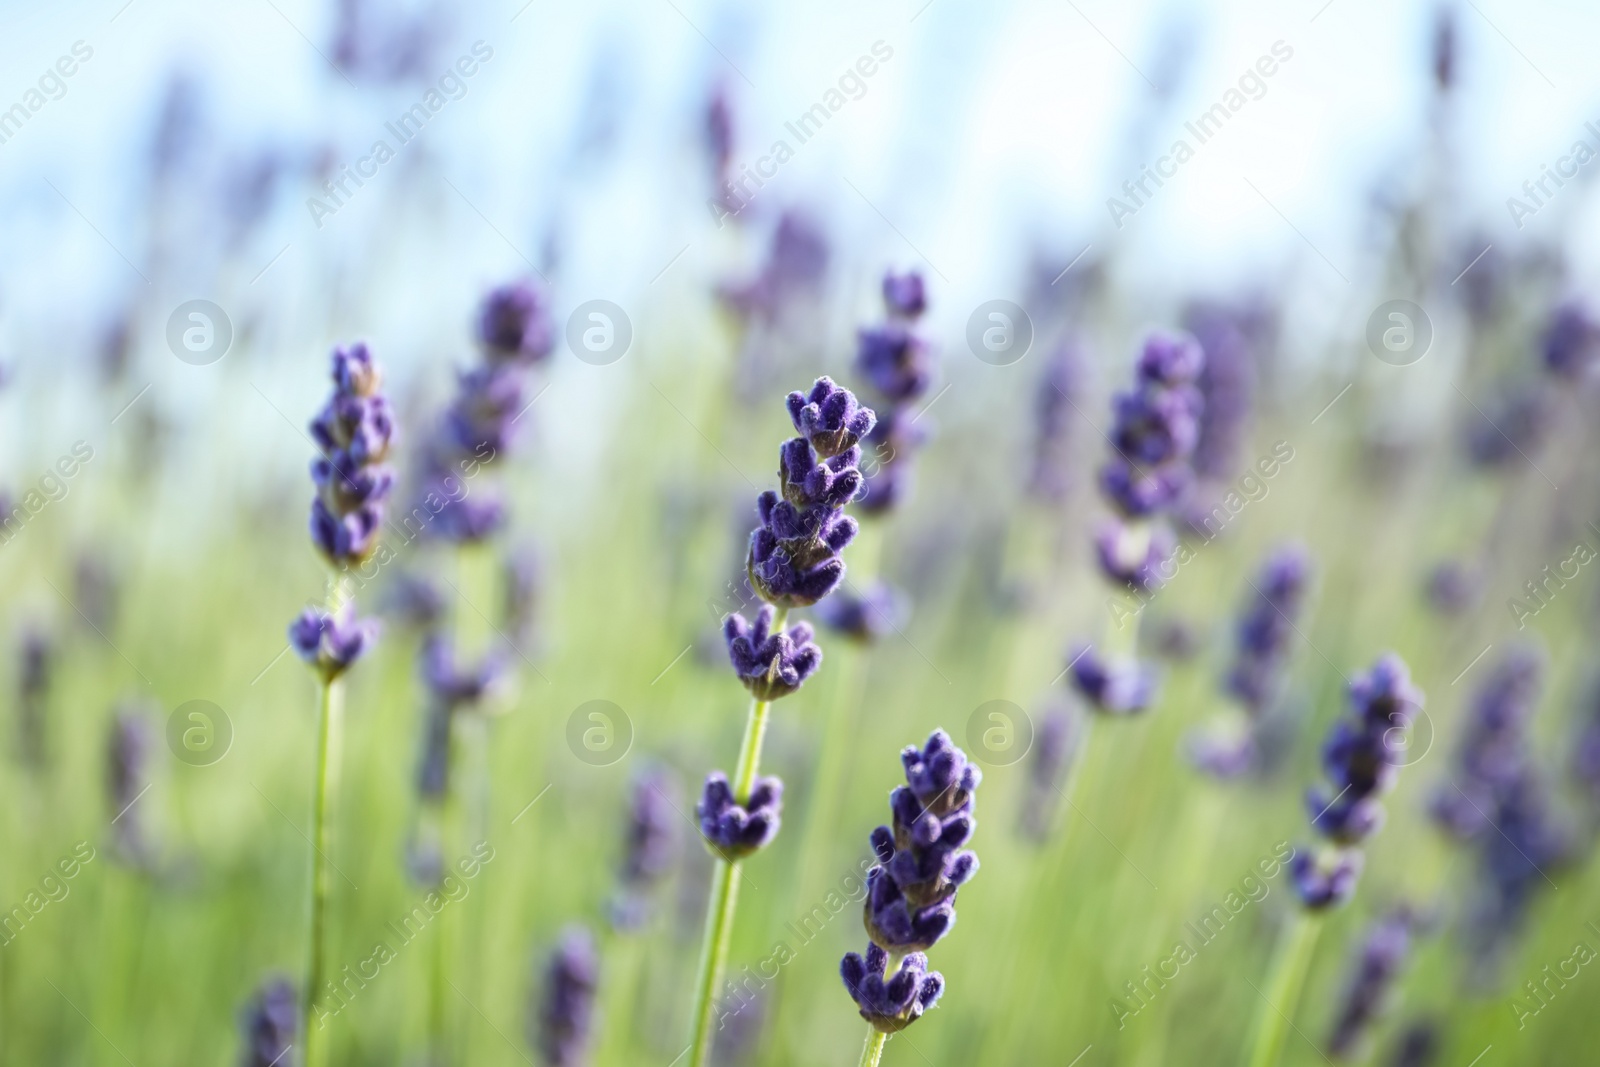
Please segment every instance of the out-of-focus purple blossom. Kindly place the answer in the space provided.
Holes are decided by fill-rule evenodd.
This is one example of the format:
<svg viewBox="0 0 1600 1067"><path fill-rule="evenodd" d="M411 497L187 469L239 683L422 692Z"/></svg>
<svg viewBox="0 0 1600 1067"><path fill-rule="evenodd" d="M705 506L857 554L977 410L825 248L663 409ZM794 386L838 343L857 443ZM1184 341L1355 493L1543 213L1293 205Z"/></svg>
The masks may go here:
<svg viewBox="0 0 1600 1067"><path fill-rule="evenodd" d="M756 501L761 525L751 533L747 563L750 584L769 603L789 607L810 605L827 596L843 578L845 566L839 554L857 534L857 520L843 513L844 506L860 494L864 480L858 466L861 450L856 444L822 460L806 436L788 439L780 449L781 494L768 490ZM823 379L811 391L816 396L821 386L833 405L841 410L855 405L852 396ZM852 417L856 426L871 422L870 409L863 409ZM805 417L803 404L796 418Z"/></svg>
<svg viewBox="0 0 1600 1067"><path fill-rule="evenodd" d="M1467 950L1475 966L1474 981L1489 986L1525 927L1537 896L1552 884L1551 877L1573 858L1574 850L1570 834L1552 810L1544 783L1535 767L1526 766L1515 780L1501 787L1492 816L1497 832L1484 834L1476 842L1478 873L1472 884L1463 932Z"/></svg>
<svg viewBox="0 0 1600 1067"><path fill-rule="evenodd" d="M702 835L710 849L727 862L735 862L765 847L776 835L780 827L783 785L777 777L757 777L747 800L740 802L734 795L726 775L720 771L713 771L706 778L702 795L696 809Z"/></svg>
<svg viewBox="0 0 1600 1067"><path fill-rule="evenodd" d="M1456 83L1458 54L1456 14L1454 6L1442 4L1436 9L1432 42L1432 72L1436 88L1442 94L1449 93Z"/></svg>
<svg viewBox="0 0 1600 1067"><path fill-rule="evenodd" d="M586 927L574 925L565 930L544 968L542 995L530 1024L529 1039L549 1067L580 1067L587 1062L595 1028L595 1006L598 984L599 954L592 935Z"/></svg>
<svg viewBox="0 0 1600 1067"><path fill-rule="evenodd" d="M1490 831L1503 792L1516 788L1529 763L1527 734L1540 694L1545 667L1545 657L1531 646L1511 649L1477 690L1449 779L1436 790L1430 809L1439 826L1457 840L1470 840Z"/></svg>
<svg viewBox="0 0 1600 1067"><path fill-rule="evenodd" d="M508 666L503 656L492 652L485 655L474 665L468 666L458 661L448 639L436 631L426 638L418 660L422 680L435 701L452 709L475 706L484 702L506 679Z"/></svg>
<svg viewBox="0 0 1600 1067"><path fill-rule="evenodd" d="M23 631L19 647L18 698L18 749L24 765L36 768L43 766L46 753L46 723L47 703L56 655L55 641L41 629L29 627Z"/></svg>
<svg viewBox="0 0 1600 1067"><path fill-rule="evenodd" d="M730 1011L719 1005L720 1014L718 1029L713 1039L712 1062L717 1067L739 1067L752 1063L760 1051L759 1046L769 1012L769 999L766 987L747 993L741 989L742 998Z"/></svg>
<svg viewBox="0 0 1600 1067"><path fill-rule="evenodd" d="M1359 874L1362 856L1356 846L1380 828L1386 815L1380 798L1392 788L1405 759L1409 726L1422 709L1425 695L1411 682L1406 664L1395 654L1384 654L1366 675L1359 676L1349 685L1350 713L1334 724L1324 748L1322 762L1330 784L1308 790L1306 804L1313 828L1335 845L1333 851L1319 855L1299 853L1292 868L1303 905L1311 909L1325 908L1349 898Z"/></svg>
<svg viewBox="0 0 1600 1067"><path fill-rule="evenodd" d="M376 548L376 536L383 519L383 507L393 485L393 473L384 463L395 437L395 424L387 401L378 391L382 374L364 342L335 348L332 358L333 396L310 425L311 435L322 454L312 464L311 473L317 492L312 504L310 526L313 543L336 570L365 561Z"/></svg>
<svg viewBox="0 0 1600 1067"><path fill-rule="evenodd" d="M1170 509L1183 497L1194 477L1189 461L1198 438L1203 399L1195 383L1205 364L1204 350L1190 335L1157 332L1148 337L1137 365L1135 390L1117 394L1113 400L1113 425L1110 436L1114 454L1101 470L1100 485L1109 502L1128 518L1142 518Z"/></svg>
<svg viewBox="0 0 1600 1067"><path fill-rule="evenodd" d="M759 700L769 701L794 693L820 665L822 658L821 648L813 642L814 630L808 623L801 622L785 629L774 630L776 611L770 604L762 606L753 624L736 612L725 617L723 629L731 662L742 683Z"/></svg>
<svg viewBox="0 0 1600 1067"><path fill-rule="evenodd" d="M803 213L790 210L781 217L773 233L766 261L753 280L743 284L719 286L718 297L740 318L757 320L769 325L778 321L797 300L818 293L826 279L831 253L827 237L815 221ZM744 206L729 191L732 213L736 216Z"/></svg>
<svg viewBox="0 0 1600 1067"><path fill-rule="evenodd" d="M858 595L847 588L841 588L817 604L815 609L818 620L825 626L863 644L870 644L898 630L907 615L904 597L885 582L872 582Z"/></svg>
<svg viewBox="0 0 1600 1067"><path fill-rule="evenodd" d="M1556 378L1568 381L1579 381L1589 374L1600 351L1600 326L1581 302L1572 301L1559 306L1542 340L1542 348L1547 371Z"/></svg>
<svg viewBox="0 0 1600 1067"><path fill-rule="evenodd" d="M382 602L384 611L405 625L426 631L434 628L444 618L446 603L442 593L432 581L420 575L408 572L398 573L385 592Z"/></svg>
<svg viewBox="0 0 1600 1067"><path fill-rule="evenodd" d="M733 153L734 135L732 110L726 86L718 84L713 90L708 101L704 118L704 137L714 179L719 188L727 178Z"/></svg>
<svg viewBox="0 0 1600 1067"><path fill-rule="evenodd" d="M928 438L927 428L908 407L896 406L882 411L874 428L863 441L865 456L861 466L866 484L857 503L857 510L864 515L881 515L893 509L909 495L914 467L910 461Z"/></svg>
<svg viewBox="0 0 1600 1067"><path fill-rule="evenodd" d="M1143 664L1135 662L1114 662L1104 659L1089 645L1074 648L1070 666L1073 687L1096 711L1116 715L1133 714L1144 711L1154 699L1159 687L1159 678L1154 670Z"/></svg>
<svg viewBox="0 0 1600 1067"><path fill-rule="evenodd" d="M1421 1020L1412 1023L1405 1028L1395 1042L1392 1054L1386 1062L1389 1067L1431 1067L1436 1062L1440 1046L1438 1025L1430 1020Z"/></svg>
<svg viewBox="0 0 1600 1067"><path fill-rule="evenodd" d="M1144 624L1144 631L1147 636L1149 645L1158 657L1175 662L1185 662L1194 658L1204 646L1205 636L1193 623L1181 618L1172 617L1150 621Z"/></svg>
<svg viewBox="0 0 1600 1067"><path fill-rule="evenodd" d="M1187 753L1191 762L1198 770L1220 780L1229 781L1241 778L1257 769L1259 764L1259 749L1253 731L1241 732L1226 732L1210 730L1192 734L1186 741Z"/></svg>
<svg viewBox="0 0 1600 1067"><path fill-rule="evenodd" d="M901 753L908 785L894 788L889 797L894 826L878 826L870 838L878 863L868 873L864 921L868 935L879 946L894 952L924 952L946 933L955 920L954 904L957 890L978 870L977 854L963 848L975 828L973 793L981 781L981 773L941 729L934 732L923 747L909 746Z"/></svg>
<svg viewBox="0 0 1600 1067"><path fill-rule="evenodd" d="M1427 600L1434 611L1447 616L1458 616L1468 611L1477 603L1482 591L1482 575L1477 567L1464 561L1451 559L1442 561L1430 572L1426 587Z"/></svg>
<svg viewBox="0 0 1600 1067"><path fill-rule="evenodd" d="M887 313L894 319L915 320L923 314L927 305L924 279L920 272L914 271L898 274L890 271L885 274L882 285L883 297Z"/></svg>
<svg viewBox="0 0 1600 1067"><path fill-rule="evenodd" d="M352 601L346 601L332 612L320 607L308 607L290 626L288 632L289 642L299 656L329 681L338 677L376 642L380 629L375 619L357 619Z"/></svg>
<svg viewBox="0 0 1600 1067"><path fill-rule="evenodd" d="M1029 787L1022 808L1021 824L1024 831L1035 840L1043 841L1051 830L1051 815L1059 805L1062 779L1076 756L1082 737L1083 722L1069 705L1051 705L1041 715L1029 763Z"/></svg>
<svg viewBox="0 0 1600 1067"><path fill-rule="evenodd" d="M862 329L858 333L857 371L874 389L891 403L901 404L924 395L932 381L931 347L912 328L900 322L891 321L881 325Z"/></svg>
<svg viewBox="0 0 1600 1067"><path fill-rule="evenodd" d="M1112 583L1135 593L1147 593L1163 584L1172 575L1163 573L1177 551L1177 542L1170 529L1164 526L1130 526L1114 520L1107 520L1098 526L1095 537L1096 554L1102 574Z"/></svg>
<svg viewBox="0 0 1600 1067"><path fill-rule="evenodd" d="M417 788L419 797L428 802L438 803L448 794L451 768L452 736L455 709L453 705L440 701L429 701L423 720L423 733L417 768Z"/></svg>
<svg viewBox="0 0 1600 1067"><path fill-rule="evenodd" d="M1493 399L1474 406L1474 410L1466 416L1464 440L1468 460L1477 468L1495 468L1527 456L1541 444L1548 429L1553 407L1553 398L1543 382L1530 382L1508 388Z"/></svg>
<svg viewBox="0 0 1600 1067"><path fill-rule="evenodd" d="M1600 814L1600 687L1590 694L1588 708L1579 717L1577 733L1571 748L1571 769L1573 778L1594 813Z"/></svg>
<svg viewBox="0 0 1600 1067"><path fill-rule="evenodd" d="M651 906L649 893L670 871L679 851L679 787L676 777L662 767L650 767L635 778L625 832L623 860L619 877L620 885L610 908L613 925L622 930L636 930L649 918Z"/></svg>
<svg viewBox="0 0 1600 1067"><path fill-rule="evenodd" d="M288 979L277 977L265 981L240 1015L243 1049L241 1067L292 1067L298 1060L292 1051L299 1031L299 1007L296 992Z"/></svg>
<svg viewBox="0 0 1600 1067"><path fill-rule="evenodd" d="M1193 306L1186 316L1186 325L1204 351L1204 368L1197 381L1203 399L1192 465L1202 479L1229 480L1236 474L1239 453L1247 431L1255 387L1255 368L1251 340L1238 314L1218 304L1204 303Z"/></svg>
<svg viewBox="0 0 1600 1067"><path fill-rule="evenodd" d="M876 944L869 943L864 957L854 952L847 953L841 963L841 978L863 1017L880 1033L896 1034L916 1020L928 1009L934 1007L944 988L942 974L927 971L927 958L922 952L911 952L904 957L894 975L885 980L884 974L889 958L888 953Z"/></svg>
<svg viewBox="0 0 1600 1067"><path fill-rule="evenodd" d="M1077 337L1067 336L1054 348L1037 386L1034 405L1034 431L1032 464L1028 485L1030 494L1043 501L1058 502L1065 497L1071 485L1071 455L1073 428L1080 419L1076 406L1081 396L1084 354Z"/></svg>
<svg viewBox="0 0 1600 1067"><path fill-rule="evenodd" d="M116 852L125 862L139 865L150 858L146 823L135 804L147 787L149 759L153 741L149 720L136 710L124 709L113 718L107 749L107 803Z"/></svg>
<svg viewBox="0 0 1600 1067"><path fill-rule="evenodd" d="M1351 966L1326 1046L1329 1053L1338 1058L1349 1057L1385 1009L1398 975L1410 954L1415 919L1407 909L1401 908L1381 918L1372 925Z"/></svg>
<svg viewBox="0 0 1600 1067"><path fill-rule="evenodd" d="M1275 695L1303 607L1310 576L1310 558L1303 547L1292 544L1277 550L1266 560L1253 584L1251 602L1237 624L1235 658L1226 680L1227 690L1241 702L1254 718L1266 711Z"/></svg>
<svg viewBox="0 0 1600 1067"><path fill-rule="evenodd" d="M497 287L485 297L479 309L476 331L477 339L490 363L527 365L545 360L553 349L555 332L546 298L542 290L530 281L523 280Z"/></svg>

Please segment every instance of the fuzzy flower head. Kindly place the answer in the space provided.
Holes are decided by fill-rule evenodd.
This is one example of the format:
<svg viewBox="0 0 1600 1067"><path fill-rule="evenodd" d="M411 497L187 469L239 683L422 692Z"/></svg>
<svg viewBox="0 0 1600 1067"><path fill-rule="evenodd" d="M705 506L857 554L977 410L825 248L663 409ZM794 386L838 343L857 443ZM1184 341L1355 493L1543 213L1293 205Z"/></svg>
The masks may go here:
<svg viewBox="0 0 1600 1067"><path fill-rule="evenodd" d="M746 566L752 587L769 603L789 607L811 605L829 594L843 578L844 564L839 555L859 529L855 519L843 513L843 508L861 493L860 448L853 443L829 456L821 456L810 438L819 435L825 450L841 445L860 426L870 430L875 417L870 409L858 408L849 392L820 379L809 395L820 398L815 416L808 414L809 403L790 407L794 421L809 435L788 439L780 449L781 492L764 491L756 501L760 525L751 534Z"/></svg>
<svg viewBox="0 0 1600 1067"><path fill-rule="evenodd" d="M332 612L316 607L309 607L289 626L288 639L298 655L320 673L327 682L340 676L376 642L379 630L378 622L373 619L356 619L353 602L347 601Z"/></svg>
<svg viewBox="0 0 1600 1067"><path fill-rule="evenodd" d="M543 995L531 1024L530 1040L550 1067L578 1067L588 1061L588 1052L594 1033L595 1004L598 984L599 956L593 936L586 927L572 926L565 931L545 966Z"/></svg>
<svg viewBox="0 0 1600 1067"><path fill-rule="evenodd" d="M907 614L904 598L890 586L881 582L873 582L858 596L849 589L839 589L816 606L816 615L825 626L862 644L870 644L899 629Z"/></svg>
<svg viewBox="0 0 1600 1067"><path fill-rule="evenodd" d="M1117 395L1113 401L1113 425L1110 436L1115 454L1101 470L1100 487L1110 503L1128 518L1143 518L1172 508L1182 499L1193 479L1190 458L1198 441L1203 400L1196 383L1206 358L1198 343L1187 334L1154 333L1148 338L1137 364L1135 389Z"/></svg>
<svg viewBox="0 0 1600 1067"><path fill-rule="evenodd" d="M1159 687L1158 676L1152 668L1136 662L1112 662L1101 657L1091 645L1076 648L1070 663L1072 686L1095 710L1107 714L1119 715L1134 714L1146 710L1156 697Z"/></svg>
<svg viewBox="0 0 1600 1067"><path fill-rule="evenodd" d="M376 548L376 536L383 520L383 508L395 482L391 469L384 464L397 433L388 401L377 392L382 377L366 345L359 343L335 349L332 358L333 395L310 425L311 435L321 454L310 466L316 493L311 507L310 530L314 546L337 569L365 561Z"/></svg>
<svg viewBox="0 0 1600 1067"><path fill-rule="evenodd" d="M927 307L926 290L924 279L920 272L912 270L900 275L890 271L885 274L882 285L882 292L886 310L892 318L914 320L921 316Z"/></svg>
<svg viewBox="0 0 1600 1067"><path fill-rule="evenodd" d="M1476 694L1456 758L1456 770L1434 796L1430 809L1438 825L1454 838L1465 841L1477 838L1491 828L1502 799L1518 786L1530 763L1527 734L1540 693L1545 667L1544 656L1531 646L1514 649L1494 668Z"/></svg>
<svg viewBox="0 0 1600 1067"><path fill-rule="evenodd" d="M527 365L541 361L549 355L553 347L554 331L546 299L538 287L526 280L495 288L485 297L478 314L476 337L491 362L509 362Z"/></svg>
<svg viewBox="0 0 1600 1067"><path fill-rule="evenodd" d="M1135 526L1109 519L1100 525L1095 534L1096 555L1103 575L1112 583L1126 587L1130 592L1147 593L1159 587L1175 573L1178 545L1172 531L1164 526Z"/></svg>
<svg viewBox="0 0 1600 1067"><path fill-rule="evenodd" d="M1589 373L1600 351L1600 326L1581 303L1569 302L1558 308L1543 338L1542 346L1547 371L1555 377L1570 381L1580 380Z"/></svg>
<svg viewBox="0 0 1600 1067"><path fill-rule="evenodd" d="M942 974L927 971L927 957L919 952L910 953L903 959L894 975L886 980L883 976L889 954L876 944L869 943L864 957L854 952L847 953L841 963L841 978L863 1017L880 1033L892 1034L904 1029L935 1005L944 988Z"/></svg>
<svg viewBox="0 0 1600 1067"><path fill-rule="evenodd" d="M1343 904L1353 895L1364 864L1364 855L1358 850L1339 850L1317 856L1307 849L1298 849L1290 861L1289 870L1292 883L1303 907L1312 911L1321 911Z"/></svg>
<svg viewBox="0 0 1600 1067"><path fill-rule="evenodd" d="M787 399L787 406L795 430L808 441L818 457L828 459L850 450L873 429L876 419L872 409L861 406L850 391L836 385L825 375L817 380L809 393L791 392Z"/></svg>
<svg viewBox="0 0 1600 1067"><path fill-rule="evenodd" d="M757 777L748 799L742 803L735 797L726 775L717 770L707 775L701 799L695 808L702 834L709 848L727 862L735 862L765 847L776 835L780 826L783 785L777 777Z"/></svg>
<svg viewBox="0 0 1600 1067"><path fill-rule="evenodd" d="M973 796L982 775L943 730L936 730L923 748L908 746L902 754L908 785L894 788L889 798L894 825L877 827L870 840L879 863L869 871L863 922L871 940L885 949L899 952L924 951L945 935L955 920L954 901L958 888L969 880L978 868L977 854L963 848L974 831Z"/></svg>
<svg viewBox="0 0 1600 1067"><path fill-rule="evenodd" d="M440 705L452 709L482 705L502 686L507 677L507 664L502 656L490 653L474 665L468 666L458 660L448 640L439 633L432 633L425 639L419 659L421 677L429 692Z"/></svg>
<svg viewBox="0 0 1600 1067"><path fill-rule="evenodd" d="M814 632L809 624L801 622L785 630L772 630L777 611L770 605L763 605L752 624L739 613L732 613L724 620L724 634L731 662L742 683L759 700L770 701L793 693L815 672L822 660L821 648L813 642Z"/></svg>
<svg viewBox="0 0 1600 1067"><path fill-rule="evenodd" d="M932 352L927 342L902 321L891 321L881 325L858 330L857 371L885 399L894 404L905 404L924 395L933 381Z"/></svg>

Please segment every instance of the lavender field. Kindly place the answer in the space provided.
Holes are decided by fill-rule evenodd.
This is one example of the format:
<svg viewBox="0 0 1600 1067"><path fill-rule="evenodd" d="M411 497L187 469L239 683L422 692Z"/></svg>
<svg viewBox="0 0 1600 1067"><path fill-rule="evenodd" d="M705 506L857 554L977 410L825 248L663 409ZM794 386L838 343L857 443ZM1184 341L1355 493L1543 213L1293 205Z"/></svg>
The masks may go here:
<svg viewBox="0 0 1600 1067"><path fill-rule="evenodd" d="M0 1065L299 1067L1336 1064L1460 1067L1591 1062L1600 958L1600 323L1593 14L1572 6L1358 0L845 5L436 3L425 0L113 0L8 11L0 46L0 836Z"/></svg>

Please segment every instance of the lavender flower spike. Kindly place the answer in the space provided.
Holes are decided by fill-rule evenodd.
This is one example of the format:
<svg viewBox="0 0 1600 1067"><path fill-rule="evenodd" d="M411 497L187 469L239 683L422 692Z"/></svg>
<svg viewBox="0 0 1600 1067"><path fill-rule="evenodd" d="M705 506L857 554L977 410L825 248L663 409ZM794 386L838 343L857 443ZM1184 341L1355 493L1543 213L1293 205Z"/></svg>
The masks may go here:
<svg viewBox="0 0 1600 1067"><path fill-rule="evenodd" d="M1158 686L1157 672L1139 663L1114 663L1104 659L1090 646L1079 646L1071 661L1071 676L1074 689L1097 711L1112 715L1132 714L1144 711L1154 699Z"/></svg>
<svg viewBox="0 0 1600 1067"><path fill-rule="evenodd" d="M783 785L777 777L761 777L756 780L747 801L740 803L734 795L726 774L714 770L706 778L702 798L695 808L702 834L709 848L726 862L734 863L760 850L774 839L780 827Z"/></svg>
<svg viewBox="0 0 1600 1067"><path fill-rule="evenodd" d="M1414 919L1408 910L1402 908L1376 921L1362 946L1347 983L1336 1019L1327 1042L1327 1050L1336 1057L1348 1057L1384 1010L1393 985L1410 952Z"/></svg>
<svg viewBox="0 0 1600 1067"><path fill-rule="evenodd" d="M619 886L610 908L613 925L620 930L635 930L648 919L650 912L649 892L670 870L678 852L679 820L676 797L679 791L675 776L660 768L650 768L638 776L634 783L626 830L625 847Z"/></svg>
<svg viewBox="0 0 1600 1067"><path fill-rule="evenodd" d="M578 1067L587 1062L589 1045L593 1034L596 992L598 984L598 952L591 933L583 926L572 926L564 932L546 967L543 997L536 1016L532 1021L530 1038L549 1067Z"/></svg>
<svg viewBox="0 0 1600 1067"><path fill-rule="evenodd" d="M353 603L348 601L333 612L310 606L289 626L288 638L298 655L320 673L325 681L331 681L344 673L377 639L379 626L376 620L355 618Z"/></svg>
<svg viewBox="0 0 1600 1067"><path fill-rule="evenodd" d="M841 976L847 989L858 1006L860 1015L880 1033L890 1034L898 1032L917 1020L925 1010L934 1007L944 988L943 977L937 972L927 972L927 957L919 952L912 952L904 958L895 974L886 981L882 975L889 958L887 952L876 944L869 943L864 957L854 952L847 953L841 963Z"/></svg>
<svg viewBox="0 0 1600 1067"><path fill-rule="evenodd" d="M813 642L814 632L811 625L801 622L786 630L772 631L777 611L770 605L763 605L753 624L737 613L732 613L724 620L724 633L733 667L744 685L758 700L770 701L793 693L815 672L822 660L821 648Z"/></svg>
<svg viewBox="0 0 1600 1067"><path fill-rule="evenodd" d="M378 391L382 375L365 343L335 348L332 358L333 396L310 425L312 437L323 454L312 463L311 471L317 492L311 508L310 529L314 545L336 570L366 560L376 548L376 535L382 523L383 507L395 481L391 470L383 464L394 440L395 426L387 401Z"/></svg>
<svg viewBox="0 0 1600 1067"><path fill-rule="evenodd" d="M264 983L240 1017L244 1051L240 1062L243 1067L292 1067L296 1061L291 1051L297 1036L299 1016L295 989L285 978L273 978Z"/></svg>

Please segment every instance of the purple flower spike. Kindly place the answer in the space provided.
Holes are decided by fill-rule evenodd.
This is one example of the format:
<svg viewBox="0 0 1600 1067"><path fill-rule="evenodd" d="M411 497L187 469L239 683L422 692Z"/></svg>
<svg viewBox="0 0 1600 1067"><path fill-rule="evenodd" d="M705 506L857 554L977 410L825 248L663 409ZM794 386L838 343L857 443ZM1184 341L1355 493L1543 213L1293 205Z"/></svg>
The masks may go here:
<svg viewBox="0 0 1600 1067"><path fill-rule="evenodd" d="M853 394L825 376L818 379L809 394L790 392L786 403L795 429L809 442L819 458L828 459L850 450L873 429L876 417L872 409L860 406Z"/></svg>
<svg viewBox="0 0 1600 1067"><path fill-rule="evenodd" d="M1377 921L1371 928L1354 962L1327 1045L1327 1050L1336 1057L1343 1058L1351 1054L1385 1009L1392 988L1410 953L1413 929L1416 920L1407 909L1401 908Z"/></svg>
<svg viewBox="0 0 1600 1067"><path fill-rule="evenodd" d="M1310 575L1310 560L1305 550L1296 544L1277 550L1267 561L1251 584L1253 597L1237 626L1235 660L1227 678L1227 688L1255 718L1266 712L1276 694L1281 674L1304 602Z"/></svg>
<svg viewBox="0 0 1600 1067"><path fill-rule="evenodd" d="M1135 390L1117 394L1113 402L1114 423L1110 436L1114 453L1099 475L1102 490L1109 502L1128 518L1141 518L1172 509L1182 500L1194 478L1190 460L1199 438L1203 398L1195 382L1205 364L1204 352L1189 334L1173 335L1158 333L1150 336L1138 362Z"/></svg>
<svg viewBox="0 0 1600 1067"><path fill-rule="evenodd" d="M1115 664L1102 659L1092 646L1080 646L1074 653L1071 663L1073 687L1098 711L1110 714L1130 714L1144 711L1153 701L1159 689L1158 676L1153 669L1138 663Z"/></svg>
<svg viewBox="0 0 1600 1067"><path fill-rule="evenodd" d="M904 958L895 974L887 980L883 977L888 958L887 952L875 944L869 944L865 956L852 952L846 954L841 963L841 976L862 1017L881 1033L892 1034L902 1030L935 1005L944 989L942 974L927 971L927 957L919 952L912 952Z"/></svg>
<svg viewBox="0 0 1600 1067"><path fill-rule="evenodd" d="M298 997L291 983L282 977L270 979L264 983L239 1017L245 1051L240 1062L246 1067L285 1067L295 1062L289 1053L297 1038L299 1023Z"/></svg>
<svg viewBox="0 0 1600 1067"><path fill-rule="evenodd" d="M1543 339L1543 351L1547 370L1555 377L1569 381L1578 381L1589 373L1600 351L1600 326L1581 303L1569 302L1558 309Z"/></svg>
<svg viewBox="0 0 1600 1067"><path fill-rule="evenodd" d="M485 298L479 312L477 328L477 338L491 361L516 363L525 365L541 361L549 355L553 347L554 332L547 303L541 291L531 282L521 281L496 288Z"/></svg>
<svg viewBox="0 0 1600 1067"><path fill-rule="evenodd" d="M1138 375L1141 381L1169 387L1191 384L1198 380L1205 363L1205 354L1198 341L1189 333L1156 331L1147 338L1137 366Z"/></svg>
<svg viewBox="0 0 1600 1067"><path fill-rule="evenodd" d="M322 455L312 463L311 472L316 491L311 510L310 531L313 543L333 567L342 568L365 561L376 548L376 533L382 524L384 505L394 484L393 473L383 464L397 435L394 420L386 399L377 392L382 376L367 346L359 343L335 349L332 358L333 395L308 428Z"/></svg>
<svg viewBox="0 0 1600 1067"><path fill-rule="evenodd" d="M718 770L707 775L701 801L697 804L696 812L704 839L713 852L729 863L743 859L764 847L777 835L780 824L783 783L776 777L757 777L748 800L741 804L734 796L726 775Z"/></svg>
<svg viewBox="0 0 1600 1067"><path fill-rule="evenodd" d="M920 273L913 270L900 275L891 271L885 274L882 286L883 297L887 312L893 318L913 320L921 316L927 305L924 279Z"/></svg>
<svg viewBox="0 0 1600 1067"><path fill-rule="evenodd" d="M1100 524L1095 537L1096 552L1102 573L1111 582L1122 585L1132 592L1147 593L1161 585L1175 573L1176 563L1169 564L1177 551L1176 538L1166 526L1152 526L1145 532L1113 520Z"/></svg>
<svg viewBox="0 0 1600 1067"><path fill-rule="evenodd" d="M574 926L566 930L546 965L543 995L530 1026L530 1040L539 1050L548 1067L579 1067L588 1062L589 1050L594 1031L596 994L598 985L599 955L592 935L586 927Z"/></svg>
<svg viewBox="0 0 1600 1067"><path fill-rule="evenodd" d="M903 323L891 321L880 326L861 329L858 334L857 370L882 396L893 404L902 404L924 395L932 382L931 350L926 342Z"/></svg>
<svg viewBox="0 0 1600 1067"><path fill-rule="evenodd" d="M625 844L619 888L611 907L612 924L619 930L635 930L650 917L649 892L670 870L678 854L680 819L678 804L679 788L676 777L664 769L651 767L635 779L625 835Z"/></svg>
<svg viewBox="0 0 1600 1067"><path fill-rule="evenodd" d="M448 640L438 633L428 635L421 652L420 665L422 678L430 693L440 705L452 709L480 704L505 680L507 666L503 656L490 653L474 666L468 667L458 662Z"/></svg>
<svg viewBox="0 0 1600 1067"><path fill-rule="evenodd" d="M776 611L771 605L763 605L753 624L737 613L730 614L724 621L724 633L733 667L748 690L759 700L770 701L793 693L815 672L822 660L821 648L813 642L814 631L809 624L803 622L773 633Z"/></svg>
<svg viewBox="0 0 1600 1067"><path fill-rule="evenodd" d="M870 840L879 862L868 874L868 889L863 922L871 939L878 945L897 952L924 951L946 934L955 921L954 902L957 890L978 871L977 854L964 849L975 828L973 793L981 781L981 774L943 730L936 730L923 747L909 746L901 753L908 785L895 788L889 798L894 825L877 827Z"/></svg>
<svg viewBox="0 0 1600 1067"><path fill-rule="evenodd" d="M338 677L376 642L379 627L375 619L358 620L355 616L353 603L347 601L332 613L320 608L307 608L290 626L288 632L289 641L299 656L319 671L325 680L330 681Z"/></svg>
<svg viewBox="0 0 1600 1067"><path fill-rule="evenodd" d="M1324 910L1344 903L1353 895L1364 863L1364 856L1359 850L1339 851L1326 858L1318 858L1303 850L1298 850L1290 862L1290 873L1296 892L1305 908L1313 911Z"/></svg>

